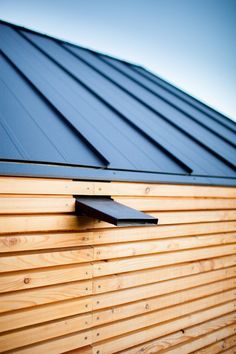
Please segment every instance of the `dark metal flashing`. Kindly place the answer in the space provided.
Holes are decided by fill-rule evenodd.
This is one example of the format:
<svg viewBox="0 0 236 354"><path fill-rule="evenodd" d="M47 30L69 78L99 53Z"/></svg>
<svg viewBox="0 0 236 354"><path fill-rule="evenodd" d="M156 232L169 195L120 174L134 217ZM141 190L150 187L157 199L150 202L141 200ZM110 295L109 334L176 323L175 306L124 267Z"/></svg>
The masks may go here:
<svg viewBox="0 0 236 354"><path fill-rule="evenodd" d="M159 173L153 173L139 172L105 169L101 169L77 167L73 167L52 165L24 163L10 162L0 162L0 176L32 177L45 178L58 178L78 180L99 181L141 182L150 183L158 183L199 185L220 186L236 187L236 178L227 178L223 177L182 175Z"/></svg>
<svg viewBox="0 0 236 354"><path fill-rule="evenodd" d="M113 200L111 197L107 197L75 196L76 201L75 208L75 213L78 215L83 215L107 222L117 226L140 226L155 225L158 223L158 219L132 208L126 206Z"/></svg>

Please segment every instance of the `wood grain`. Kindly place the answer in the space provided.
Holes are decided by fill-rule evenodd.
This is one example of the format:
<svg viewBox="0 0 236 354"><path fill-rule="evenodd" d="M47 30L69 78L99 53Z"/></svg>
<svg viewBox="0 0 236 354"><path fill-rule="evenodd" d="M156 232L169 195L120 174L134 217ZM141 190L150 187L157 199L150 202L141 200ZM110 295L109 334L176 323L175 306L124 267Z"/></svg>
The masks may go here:
<svg viewBox="0 0 236 354"><path fill-rule="evenodd" d="M228 354L234 350L236 291L236 188L231 187L176 185L140 183L76 181L61 179L0 177L0 352L28 354L62 354L101 354L182 353L220 353L224 351ZM91 218L74 215L75 195L111 196L117 201L159 218L159 225L150 227L117 227Z"/></svg>

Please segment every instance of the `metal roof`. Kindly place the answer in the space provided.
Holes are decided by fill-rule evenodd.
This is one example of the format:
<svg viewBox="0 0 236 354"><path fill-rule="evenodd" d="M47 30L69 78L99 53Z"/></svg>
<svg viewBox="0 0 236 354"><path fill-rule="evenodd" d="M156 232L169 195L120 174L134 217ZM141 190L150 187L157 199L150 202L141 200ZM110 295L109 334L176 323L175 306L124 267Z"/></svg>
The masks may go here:
<svg viewBox="0 0 236 354"><path fill-rule="evenodd" d="M61 177L79 179L112 180L123 180L159 182L236 185L236 123L141 67L44 35L4 22L0 22L0 139L0 175L11 175Z"/></svg>

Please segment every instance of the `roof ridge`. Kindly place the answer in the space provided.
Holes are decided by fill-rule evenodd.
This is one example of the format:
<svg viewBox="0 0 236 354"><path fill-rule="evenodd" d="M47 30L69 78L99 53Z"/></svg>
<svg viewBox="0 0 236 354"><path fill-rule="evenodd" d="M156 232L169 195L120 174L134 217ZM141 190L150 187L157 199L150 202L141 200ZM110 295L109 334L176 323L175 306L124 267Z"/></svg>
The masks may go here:
<svg viewBox="0 0 236 354"><path fill-rule="evenodd" d="M127 63L125 64L131 65L142 68L142 69L146 70L144 66L137 64L139 63L134 63L117 57L112 55L110 55L101 51L97 50L87 47L85 47L79 44L70 41L66 39L59 38L49 34L30 28L15 23L9 22L0 18L0 23L11 26L19 30L23 30L34 34L43 36L65 44L68 44L81 49L86 50L93 53L104 56L109 58L114 59L120 62Z"/></svg>

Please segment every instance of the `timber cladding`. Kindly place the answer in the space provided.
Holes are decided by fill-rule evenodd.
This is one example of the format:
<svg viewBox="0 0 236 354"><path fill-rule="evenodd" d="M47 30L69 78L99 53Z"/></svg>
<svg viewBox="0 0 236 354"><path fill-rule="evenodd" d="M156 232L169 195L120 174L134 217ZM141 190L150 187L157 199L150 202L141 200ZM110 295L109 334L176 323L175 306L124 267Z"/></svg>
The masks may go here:
<svg viewBox="0 0 236 354"><path fill-rule="evenodd" d="M235 353L236 342L236 188L222 187L106 182L88 182L67 180L0 177L0 250L1 254L0 269L0 313L0 352L29 354L46 353L110 354L115 353L133 354L144 353ZM75 202L74 195L110 195L119 202L158 217L160 225L145 227L116 227L109 224L74 214Z"/></svg>

